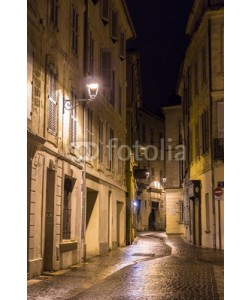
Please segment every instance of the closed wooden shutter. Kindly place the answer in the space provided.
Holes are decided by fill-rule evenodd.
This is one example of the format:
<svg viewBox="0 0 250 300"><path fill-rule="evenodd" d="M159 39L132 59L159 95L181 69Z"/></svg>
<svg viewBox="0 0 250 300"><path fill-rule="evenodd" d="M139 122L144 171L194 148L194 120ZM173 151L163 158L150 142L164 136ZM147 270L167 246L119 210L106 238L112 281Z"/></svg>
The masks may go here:
<svg viewBox="0 0 250 300"><path fill-rule="evenodd" d="M112 21L111 26L112 24L111 29L111 37L115 42L117 39L117 21L118 17L117 12L113 11L112 12Z"/></svg>
<svg viewBox="0 0 250 300"><path fill-rule="evenodd" d="M108 22L109 20L109 0L102 0L101 3L101 17L103 21Z"/></svg>
<svg viewBox="0 0 250 300"><path fill-rule="evenodd" d="M126 47L125 34L122 30L120 33L120 57L121 59L125 59L126 51Z"/></svg>
<svg viewBox="0 0 250 300"><path fill-rule="evenodd" d="M53 65L50 64L49 67L49 93L48 97L49 101L48 106L48 128L51 133L56 134L57 130L57 103L56 86L57 82L56 75L56 71Z"/></svg>
<svg viewBox="0 0 250 300"><path fill-rule="evenodd" d="M27 118L30 119L31 119L32 107L32 90L33 72L33 47L30 41L28 39L27 50Z"/></svg>

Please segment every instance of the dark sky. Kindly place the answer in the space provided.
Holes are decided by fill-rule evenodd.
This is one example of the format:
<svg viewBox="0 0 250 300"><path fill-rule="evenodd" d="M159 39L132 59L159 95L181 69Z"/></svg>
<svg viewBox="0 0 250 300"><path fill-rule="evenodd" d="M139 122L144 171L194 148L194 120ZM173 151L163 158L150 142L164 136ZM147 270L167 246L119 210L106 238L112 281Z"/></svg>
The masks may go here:
<svg viewBox="0 0 250 300"><path fill-rule="evenodd" d="M185 35L185 29L190 11L194 0L126 0L137 35L137 39L128 43L128 48L135 48L139 50L141 63L142 96L144 107L155 112L159 110L161 106L165 106L169 95L176 90L176 86L181 63L184 58L184 55L187 44L187 38Z"/></svg>

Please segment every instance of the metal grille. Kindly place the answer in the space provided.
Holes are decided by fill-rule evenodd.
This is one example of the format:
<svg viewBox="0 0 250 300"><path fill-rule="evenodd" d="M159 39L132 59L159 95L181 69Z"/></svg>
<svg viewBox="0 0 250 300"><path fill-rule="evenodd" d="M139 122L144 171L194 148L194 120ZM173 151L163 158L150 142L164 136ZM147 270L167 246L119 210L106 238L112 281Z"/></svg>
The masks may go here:
<svg viewBox="0 0 250 300"><path fill-rule="evenodd" d="M64 208L63 213L63 239L70 239L70 235L71 233L70 229L71 217L71 209L67 208Z"/></svg>

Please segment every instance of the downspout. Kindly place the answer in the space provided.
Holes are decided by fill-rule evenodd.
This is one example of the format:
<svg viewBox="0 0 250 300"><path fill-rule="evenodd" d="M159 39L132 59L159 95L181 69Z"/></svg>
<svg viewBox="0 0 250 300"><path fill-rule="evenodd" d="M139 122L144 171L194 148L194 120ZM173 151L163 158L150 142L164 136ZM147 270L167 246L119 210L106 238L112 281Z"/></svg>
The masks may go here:
<svg viewBox="0 0 250 300"><path fill-rule="evenodd" d="M213 248L216 249L216 221L215 206L214 185L214 177L213 156L213 142L212 135L213 133L212 128L213 130L212 123L213 102L213 101L211 93L212 91L212 65L211 44L211 22L212 21L208 20L208 40L209 46L208 44L209 60L209 98L210 96L209 103L209 113L210 117L209 120L210 128L210 132L209 130L210 137L211 165L211 177L212 197L212 202L213 222Z"/></svg>

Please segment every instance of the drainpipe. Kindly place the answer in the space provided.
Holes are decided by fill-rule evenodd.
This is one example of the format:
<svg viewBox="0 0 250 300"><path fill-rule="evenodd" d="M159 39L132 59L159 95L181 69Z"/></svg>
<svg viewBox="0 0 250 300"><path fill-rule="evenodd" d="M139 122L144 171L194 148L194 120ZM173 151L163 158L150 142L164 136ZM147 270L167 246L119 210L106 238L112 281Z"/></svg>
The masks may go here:
<svg viewBox="0 0 250 300"><path fill-rule="evenodd" d="M211 45L211 22L212 21L208 20L208 40L209 46L208 44L209 60L209 87L210 103L209 107L210 119L210 128L209 132L210 136L210 141L211 161L211 177L212 197L212 202L213 222L213 248L216 249L216 221L215 204L214 185L214 176L213 157L213 140L212 135L213 133L212 128L213 130L212 123L213 103L212 94L211 96L212 88L212 64Z"/></svg>

